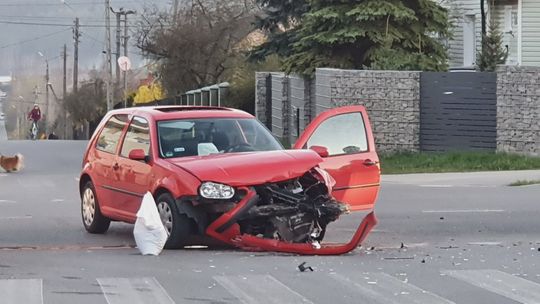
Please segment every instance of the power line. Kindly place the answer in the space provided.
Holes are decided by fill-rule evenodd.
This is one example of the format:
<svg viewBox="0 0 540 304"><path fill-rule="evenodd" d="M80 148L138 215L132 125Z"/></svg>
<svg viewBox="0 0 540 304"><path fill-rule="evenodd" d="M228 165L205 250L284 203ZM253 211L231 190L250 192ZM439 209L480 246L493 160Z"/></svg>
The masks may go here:
<svg viewBox="0 0 540 304"><path fill-rule="evenodd" d="M7 24L24 25L45 26L55 26L62 27L71 26L71 24L63 23L58 23L38 22L25 22L0 20L0 24ZM107 26L104 24L83 24L79 26L81 27L92 28L104 28Z"/></svg>
<svg viewBox="0 0 540 304"><path fill-rule="evenodd" d="M65 29L60 31L58 31L44 35L35 37L30 39L20 41L0 46L0 49L8 48L8 47L20 45L26 43L36 41L45 38L65 32L71 29L69 28Z"/></svg>
<svg viewBox="0 0 540 304"><path fill-rule="evenodd" d="M39 2L18 2L16 3L2 3L1 2L0 7L10 7L31 6L62 6L66 5L64 3L52 2L47 3ZM102 4L102 2L93 1L85 2L71 2L70 0L69 5L73 6L74 5L91 5ZM118 0L114 2L117 3L132 3L132 1L120 1Z"/></svg>

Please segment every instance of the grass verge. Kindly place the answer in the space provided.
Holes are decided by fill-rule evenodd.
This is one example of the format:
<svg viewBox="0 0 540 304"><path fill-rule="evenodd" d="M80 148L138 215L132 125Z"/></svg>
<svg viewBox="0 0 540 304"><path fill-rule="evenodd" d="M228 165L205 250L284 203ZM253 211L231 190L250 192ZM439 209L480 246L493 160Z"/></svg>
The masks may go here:
<svg viewBox="0 0 540 304"><path fill-rule="evenodd" d="M465 152L431 153L424 152L420 153L406 152L401 152L392 154L380 154L382 174L428 173L455 172L490 171L517 170L540 169L540 157L525 156L513 154L499 153Z"/></svg>
<svg viewBox="0 0 540 304"><path fill-rule="evenodd" d="M511 186L524 186L531 185L540 184L540 180L519 180L515 182L514 182L508 185Z"/></svg>

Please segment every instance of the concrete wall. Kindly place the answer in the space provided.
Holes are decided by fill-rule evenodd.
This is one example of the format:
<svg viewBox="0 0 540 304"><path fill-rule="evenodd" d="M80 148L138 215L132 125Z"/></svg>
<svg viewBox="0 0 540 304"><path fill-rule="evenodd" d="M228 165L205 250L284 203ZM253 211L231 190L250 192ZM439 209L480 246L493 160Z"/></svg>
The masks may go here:
<svg viewBox="0 0 540 304"><path fill-rule="evenodd" d="M500 66L497 72L497 151L535 155L540 156L540 67L522 67Z"/></svg>
<svg viewBox="0 0 540 304"><path fill-rule="evenodd" d="M265 118L271 116L270 130L279 138L292 144L296 139L296 122L300 121L300 133L315 116L328 109L346 105L363 105L367 108L375 137L378 152L407 151L420 151L420 134L421 72L317 69L315 78L307 80L278 73L257 73L256 92L256 116L266 124ZM497 151L540 156L540 67L500 66L497 72L497 109L496 113ZM300 108L300 119L295 119L296 108ZM460 117L449 117L449 119L463 119ZM468 94L465 92L453 92L457 94ZM271 83L270 89L265 85Z"/></svg>
<svg viewBox="0 0 540 304"><path fill-rule="evenodd" d="M368 110L378 150L386 152L395 151L418 151L419 144L420 111L419 107L420 91L420 72L381 71L324 69L317 69L314 79L308 80L276 73L257 73L256 80L256 116L265 123L264 117L267 117L268 105L262 101L267 99L268 90L264 86L267 82L268 74L271 78L272 120L271 129L275 137L294 143L298 135L314 117L328 109L346 105L365 105ZM299 132L295 132L299 123Z"/></svg>
<svg viewBox="0 0 540 304"><path fill-rule="evenodd" d="M325 106L322 97L318 99L317 115L323 108L333 108L348 105L363 105L367 108L373 131L378 151L388 152L393 151L418 151L420 142L419 134L420 128L420 72L398 71L343 70L333 69L317 69L316 78L319 82L322 78L328 87L324 87L325 93L329 93L325 101Z"/></svg>

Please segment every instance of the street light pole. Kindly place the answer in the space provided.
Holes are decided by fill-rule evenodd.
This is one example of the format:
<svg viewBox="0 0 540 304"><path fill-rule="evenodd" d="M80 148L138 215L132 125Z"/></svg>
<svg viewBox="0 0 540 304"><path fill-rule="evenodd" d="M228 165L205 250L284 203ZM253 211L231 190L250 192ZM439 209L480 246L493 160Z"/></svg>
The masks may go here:
<svg viewBox="0 0 540 304"><path fill-rule="evenodd" d="M44 121L45 125L45 130L46 130L48 126L49 114L49 80L50 82L49 73L49 61L47 57L41 52L38 52L39 55L45 59L46 67L45 85L46 93L45 113L46 113Z"/></svg>
<svg viewBox="0 0 540 304"><path fill-rule="evenodd" d="M46 114L45 119L45 130L47 130L49 117L50 114L49 109L49 80L50 82L49 75L49 63L48 59L45 59L46 63L46 105L45 109Z"/></svg>

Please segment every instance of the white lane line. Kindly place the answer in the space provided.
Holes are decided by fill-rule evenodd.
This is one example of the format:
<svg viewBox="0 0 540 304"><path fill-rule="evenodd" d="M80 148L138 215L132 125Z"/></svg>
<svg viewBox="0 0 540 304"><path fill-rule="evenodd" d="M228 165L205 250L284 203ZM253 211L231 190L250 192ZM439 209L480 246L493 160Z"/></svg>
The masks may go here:
<svg viewBox="0 0 540 304"><path fill-rule="evenodd" d="M501 242L485 241L483 242L469 242L466 244L471 245L488 246L498 246L503 244Z"/></svg>
<svg viewBox="0 0 540 304"><path fill-rule="evenodd" d="M419 187L434 188L451 188L455 186L451 185L430 185L427 184L423 185L419 185Z"/></svg>
<svg viewBox="0 0 540 304"><path fill-rule="evenodd" d="M57 202L58 203L66 201L63 199L54 199L50 201L53 202Z"/></svg>
<svg viewBox="0 0 540 304"><path fill-rule="evenodd" d="M294 291L270 275L246 275L244 276L214 276L213 278L229 292L237 298L243 303L248 304L257 304L308 303L313 303L298 293Z"/></svg>
<svg viewBox="0 0 540 304"><path fill-rule="evenodd" d="M43 284L41 279L7 279L3 280L0 280L0 294L1 298L0 302L4 304L18 304L22 303L29 304L43 304Z"/></svg>
<svg viewBox="0 0 540 304"><path fill-rule="evenodd" d="M32 217L31 215L28 215L24 216L12 216L4 217L0 217L0 220L19 220L28 219L32 219Z"/></svg>
<svg viewBox="0 0 540 304"><path fill-rule="evenodd" d="M455 210L422 210L422 213L497 213L506 212L505 210L499 209L457 209Z"/></svg>
<svg viewBox="0 0 540 304"><path fill-rule="evenodd" d="M16 201L10 200L0 200L0 204L12 204L16 203Z"/></svg>
<svg viewBox="0 0 540 304"><path fill-rule="evenodd" d="M507 273L496 270L448 270L446 271L442 271L442 273L463 281L473 285L503 296L518 302L527 304L540 303L540 284L511 275Z"/></svg>
<svg viewBox="0 0 540 304"><path fill-rule="evenodd" d="M430 292L423 290L412 284L406 283L399 279L384 273L354 273L351 278L338 274L330 274L331 277L342 283L350 286L354 289L361 292L363 296L370 298L369 303L394 304L416 304L420 303L441 304L455 304L455 303Z"/></svg>
<svg viewBox="0 0 540 304"><path fill-rule="evenodd" d="M138 303L167 304L173 304L175 303L155 278L151 277L141 277L137 278L98 278L97 280L104 294L108 304L134 304Z"/></svg>

